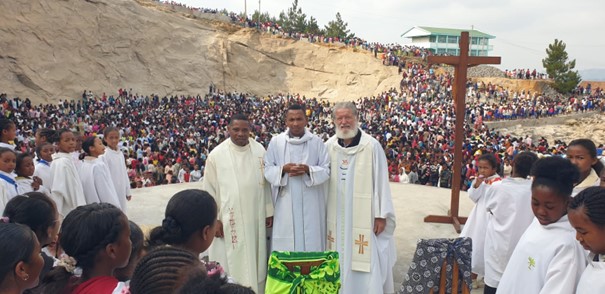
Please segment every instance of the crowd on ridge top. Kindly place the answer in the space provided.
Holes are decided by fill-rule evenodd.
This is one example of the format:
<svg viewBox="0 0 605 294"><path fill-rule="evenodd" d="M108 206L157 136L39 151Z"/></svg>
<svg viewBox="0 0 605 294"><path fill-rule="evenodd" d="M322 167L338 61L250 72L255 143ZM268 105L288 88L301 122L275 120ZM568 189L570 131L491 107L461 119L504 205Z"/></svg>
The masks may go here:
<svg viewBox="0 0 605 294"><path fill-rule="evenodd" d="M162 1L158 0L158 2L174 7L178 7L189 10L193 13L222 14L230 18L233 23L251 28L256 28L263 32L299 40L306 40L312 43L328 43L326 44L340 43L347 47L355 48L372 52L375 57L381 59L383 64L385 65L402 67L406 62L404 57L419 57L424 60L425 58L434 54L431 50L413 45L403 45L394 43L384 44L377 42L370 42L364 39L357 37L329 37L321 35L311 34L300 32L285 31L278 23L269 21L264 22L244 17L240 14L233 12L220 11L217 9L213 9L198 7L193 7L174 1ZM506 70L502 73L502 77L514 79L548 79L548 74L539 72L535 69L532 70L528 69L518 69Z"/></svg>

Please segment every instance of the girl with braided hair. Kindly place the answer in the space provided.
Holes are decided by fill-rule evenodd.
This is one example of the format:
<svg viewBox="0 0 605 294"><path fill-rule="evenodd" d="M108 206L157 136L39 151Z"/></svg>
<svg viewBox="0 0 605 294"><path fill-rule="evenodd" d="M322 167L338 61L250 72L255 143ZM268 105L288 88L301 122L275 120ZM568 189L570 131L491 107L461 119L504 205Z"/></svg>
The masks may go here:
<svg viewBox="0 0 605 294"><path fill-rule="evenodd" d="M166 208L165 215L162 225L155 228L150 232L149 245L152 246L169 245L182 248L189 251L197 257L210 246L213 240L215 235L217 215L217 205L213 197L206 191L195 189L188 189L176 193L169 201Z"/></svg>
<svg viewBox="0 0 605 294"><path fill-rule="evenodd" d="M570 201L574 183L578 183L579 175L578 168L568 160L560 157L549 157L537 160L532 169L531 173L534 178L531 187L531 207L535 218L520 238L510 258L497 289L497 293L509 294L526 293L574 293L583 270L586 266L585 257L586 253L575 239L575 232L568 219L567 208Z"/></svg>
<svg viewBox="0 0 605 294"><path fill-rule="evenodd" d="M171 294L187 281L196 277L206 280L206 272L203 265L197 257L189 251L182 248L169 246L161 246L154 249L141 259L135 269L130 284L130 294Z"/></svg>
<svg viewBox="0 0 605 294"><path fill-rule="evenodd" d="M599 187L589 187L578 194L571 202L568 209L569 221L576 231L576 238L584 248L586 250L590 251L588 258L588 265L584 271L579 281L576 293L580 294L589 293L605 293L605 281L603 278L605 275L605 188Z"/></svg>
<svg viewBox="0 0 605 294"><path fill-rule="evenodd" d="M183 249L198 257L210 247L215 235L217 224L217 205L214 199L208 192L197 189L188 189L176 193L168 202L165 213L165 218L162 222L161 226L155 228L150 232L149 245L153 247L160 247L166 245ZM209 277L216 280L220 285L233 281L224 271L221 265L215 262L203 260L202 262ZM131 283L134 283L136 271ZM153 292L156 293L172 293L170 292Z"/></svg>
<svg viewBox="0 0 605 294"><path fill-rule="evenodd" d="M65 218L61 227L59 243L67 256L61 257L59 263L43 280L40 293L100 294L119 293L126 287L114 277L114 269L122 268L127 265L131 252L130 229L128 220L121 210L108 203L94 203L88 205L80 206L71 211ZM81 277L76 277L74 273L81 270Z"/></svg>
<svg viewBox="0 0 605 294"><path fill-rule="evenodd" d="M79 171L79 176L82 183L85 198L87 203L109 203L123 210L111 177L111 173L105 162L98 157L105 153L105 147L99 137L91 136L84 140L82 144L82 148L86 155L83 159L82 165Z"/></svg>

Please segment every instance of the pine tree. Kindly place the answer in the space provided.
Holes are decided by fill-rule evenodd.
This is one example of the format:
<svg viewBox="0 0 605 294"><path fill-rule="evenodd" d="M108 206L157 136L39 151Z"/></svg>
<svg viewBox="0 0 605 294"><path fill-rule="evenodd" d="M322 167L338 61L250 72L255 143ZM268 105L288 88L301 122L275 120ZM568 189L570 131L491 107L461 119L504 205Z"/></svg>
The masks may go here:
<svg viewBox="0 0 605 294"><path fill-rule="evenodd" d="M260 15L260 22L264 23L267 22L276 22L276 19L273 17L267 12L262 13L259 15L259 11L257 10L255 10L252 16L252 20L255 21L259 21L259 17Z"/></svg>
<svg viewBox="0 0 605 294"><path fill-rule="evenodd" d="M277 23L282 27L284 31L289 32L305 32L307 28L307 24L306 15L302 12L302 8L298 7L298 0L293 0L292 7L288 8L288 12L281 12L278 19Z"/></svg>
<svg viewBox="0 0 605 294"><path fill-rule="evenodd" d="M575 89L580 82L581 78L578 72L573 70L575 67L575 59L568 62L568 54L566 51L566 44L561 40L555 39L554 43L550 44L546 50L547 56L542 62L547 74L548 74L549 78L553 79L554 83L553 87L560 93L569 93Z"/></svg>
<svg viewBox="0 0 605 294"><path fill-rule="evenodd" d="M341 16L339 12L337 12L335 21L330 21L325 27L325 35L328 37L351 38L352 38L356 35L350 33L350 30L347 28L348 24L342 20Z"/></svg>
<svg viewBox="0 0 605 294"><path fill-rule="evenodd" d="M324 32L320 29L316 19L312 16L311 16L307 24L307 25L305 33L318 35L322 35L323 33Z"/></svg>

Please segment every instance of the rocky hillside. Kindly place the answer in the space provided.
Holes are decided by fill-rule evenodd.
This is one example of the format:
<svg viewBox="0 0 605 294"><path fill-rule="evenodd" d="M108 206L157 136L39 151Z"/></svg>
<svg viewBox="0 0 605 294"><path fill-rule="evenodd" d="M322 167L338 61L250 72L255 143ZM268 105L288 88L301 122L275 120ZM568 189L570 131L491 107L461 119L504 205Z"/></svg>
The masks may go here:
<svg viewBox="0 0 605 294"><path fill-rule="evenodd" d="M309 96L340 100L375 94L398 85L399 79L396 67L386 67L369 54L355 53L348 49L311 44L305 41L295 41L278 38L211 19L199 18L159 6L148 0L13 0L0 2L0 91L25 98L29 97L36 102L49 102L79 97L86 88L99 96L104 91L115 91L119 88L131 88L138 93L177 94L205 93L211 83L229 91L244 91L263 95L280 92L300 93Z"/></svg>

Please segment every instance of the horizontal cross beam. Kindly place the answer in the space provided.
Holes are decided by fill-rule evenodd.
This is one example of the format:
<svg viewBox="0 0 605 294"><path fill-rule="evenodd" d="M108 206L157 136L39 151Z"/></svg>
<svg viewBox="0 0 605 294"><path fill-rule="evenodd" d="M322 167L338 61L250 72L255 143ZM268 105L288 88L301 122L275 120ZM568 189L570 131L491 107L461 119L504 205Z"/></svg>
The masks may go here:
<svg viewBox="0 0 605 294"><path fill-rule="evenodd" d="M442 64L457 65L464 59L459 56L428 56L428 64ZM473 57L464 58L468 66L475 66L481 64L501 64L501 57L485 57L471 56Z"/></svg>

